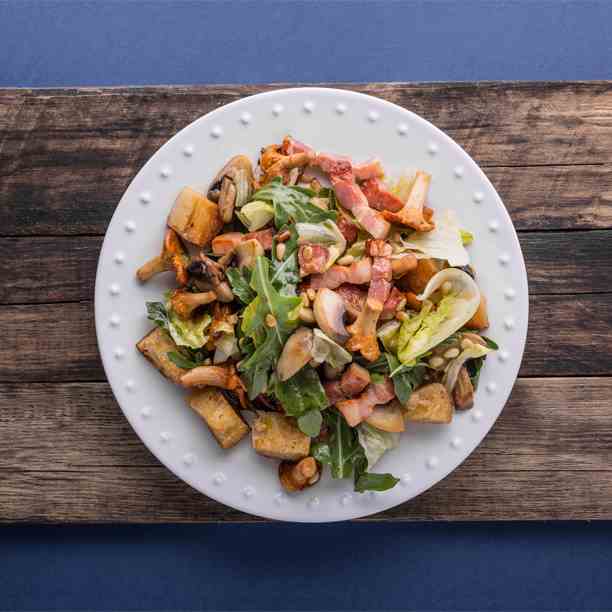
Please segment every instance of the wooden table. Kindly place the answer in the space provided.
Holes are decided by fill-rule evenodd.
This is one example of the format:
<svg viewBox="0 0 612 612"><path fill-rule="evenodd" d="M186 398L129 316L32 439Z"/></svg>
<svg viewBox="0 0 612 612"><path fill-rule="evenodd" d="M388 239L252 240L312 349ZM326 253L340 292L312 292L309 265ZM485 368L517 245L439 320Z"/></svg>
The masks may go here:
<svg viewBox="0 0 612 612"><path fill-rule="evenodd" d="M273 86L52 90L0 90L0 522L112 522L242 521L255 519L204 497L169 473L144 447L125 420L105 380L96 345L92 302L97 258L107 224L127 184L156 149L185 125L216 107ZM612 82L568 83L380 84L350 86L410 108L450 134L483 168L500 193L517 228L527 264L531 294L529 332L524 362L510 401L485 441L461 467L424 495L373 518L377 519L511 520L518 519L612 519L612 290L612 112Z"/></svg>

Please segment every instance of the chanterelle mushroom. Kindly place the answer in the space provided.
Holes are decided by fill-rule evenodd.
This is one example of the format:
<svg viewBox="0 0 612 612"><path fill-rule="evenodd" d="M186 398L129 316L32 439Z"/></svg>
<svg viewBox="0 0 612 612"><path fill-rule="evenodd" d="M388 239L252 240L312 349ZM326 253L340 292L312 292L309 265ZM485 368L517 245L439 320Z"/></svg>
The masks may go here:
<svg viewBox="0 0 612 612"><path fill-rule="evenodd" d="M181 376L181 384L186 387L204 387L208 386L217 387L233 391L243 389L242 383L236 372L235 365L228 365L224 366L199 366L190 370Z"/></svg>
<svg viewBox="0 0 612 612"><path fill-rule="evenodd" d="M315 299L313 308L316 321L321 330L332 339L340 344L344 344L350 336L344 324L344 318L346 311L346 307L344 301L338 294L328 288L323 288L318 291Z"/></svg>
<svg viewBox="0 0 612 612"><path fill-rule="evenodd" d="M268 183L274 178L281 177L284 183L296 184L299 175L299 171L292 174L292 170L305 167L313 161L315 156L311 150L297 152L290 154L284 154L282 145L271 145L263 149L260 160L260 164L263 175L260 181L262 185Z"/></svg>
<svg viewBox="0 0 612 612"><path fill-rule="evenodd" d="M289 337L284 346L281 355L277 364L277 373L280 380L285 381L292 377L308 363L312 357L313 339L313 331L306 327L300 327Z"/></svg>
<svg viewBox="0 0 612 612"><path fill-rule="evenodd" d="M279 479L284 489L289 492L296 492L317 483L320 478L320 467L312 456L308 456L296 463L288 461L282 461L279 466Z"/></svg>
<svg viewBox="0 0 612 612"><path fill-rule="evenodd" d="M208 192L208 198L218 203L220 215L224 223L229 223L232 219L234 207L241 207L248 201L252 194L254 177L251 163L248 157L241 154L230 159L213 180Z"/></svg>
<svg viewBox="0 0 612 612"><path fill-rule="evenodd" d="M348 329L351 337L347 344L347 348L352 351L359 351L368 361L374 361L381 355L376 335L376 329L378 321L390 292L392 272L390 256L392 250L388 244L380 240L368 241L367 248L373 258L372 275L364 308L358 316L356 320Z"/></svg>
<svg viewBox="0 0 612 612"><path fill-rule="evenodd" d="M180 289L173 292L170 299L172 310L177 313L179 317L186 319L190 317L194 310L200 306L214 302L217 298L215 291L210 291L195 293Z"/></svg>
<svg viewBox="0 0 612 612"><path fill-rule="evenodd" d="M231 302L234 297L230 286L226 279L225 274L222 267L216 262L202 253L200 253L199 257L190 263L188 270L190 274L195 277L195 285L200 289L206 291L212 289L220 302Z"/></svg>
<svg viewBox="0 0 612 612"><path fill-rule="evenodd" d="M187 267L189 263L189 257L177 233L172 229L168 228L166 231L160 255L147 262L137 270L137 277L140 281L145 282L155 275L162 272L174 270L176 275L177 282L181 285L185 285L188 281Z"/></svg>

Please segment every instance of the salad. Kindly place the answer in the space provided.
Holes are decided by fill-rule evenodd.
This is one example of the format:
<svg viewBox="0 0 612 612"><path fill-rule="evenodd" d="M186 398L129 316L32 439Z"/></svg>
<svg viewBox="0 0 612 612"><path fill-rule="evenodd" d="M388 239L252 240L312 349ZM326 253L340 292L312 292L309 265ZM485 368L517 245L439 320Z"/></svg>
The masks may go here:
<svg viewBox="0 0 612 612"><path fill-rule="evenodd" d="M378 159L357 164L349 158L318 152L288 136L280 143L263 147L256 168L244 154L231 158L215 177L206 194L187 186L179 193L170 212L160 254L136 271L142 283L161 272L174 272L176 288L146 305L148 318L157 325L136 347L165 377L189 390L188 405L202 418L221 447L229 450L249 435L254 452L280 461L277 472L282 486L293 493L314 485L327 465L333 478L353 478L356 492L389 490L399 482L395 475L374 470L382 455L400 445L401 432L420 423L449 424L457 412L472 408L482 365L496 343L479 333L488 327L486 300L478 288L467 247L474 237L462 227L453 211L435 212L427 204L431 176L422 170L410 171L393 181L387 178Z"/></svg>

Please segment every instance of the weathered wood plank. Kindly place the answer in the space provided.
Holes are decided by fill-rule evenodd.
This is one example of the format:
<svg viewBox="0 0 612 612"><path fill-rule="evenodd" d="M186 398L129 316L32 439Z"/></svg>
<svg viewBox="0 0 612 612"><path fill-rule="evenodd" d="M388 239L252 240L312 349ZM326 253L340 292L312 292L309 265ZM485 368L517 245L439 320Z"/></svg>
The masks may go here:
<svg viewBox="0 0 612 612"><path fill-rule="evenodd" d="M227 102L274 86L214 87L32 91L0 91L0 133L4 134L0 146L0 232L4 235L65 234L102 234L120 197L133 175L166 139L199 116ZM493 83L485 84L389 84L357 85L350 88L375 94L418 112L449 133L483 166L501 166L488 170L517 222L518 228L611 227L611 182L609 164L612 154L612 85L608 83ZM574 167L569 178L566 164L590 164L586 167ZM554 168L516 168L533 165Z"/></svg>
<svg viewBox="0 0 612 612"><path fill-rule="evenodd" d="M110 467L151 468L160 464L139 440L122 414L107 383L56 383L8 384L0 384L0 437L12 443L0 446L0 469L22 469L42 471L63 471L81 468ZM479 448L473 469L489 465L496 469L543 471L564 470L586 471L595 470L612 470L609 458L612 447L612 412L610 408L612 393L612 379L608 378L518 379L508 404L493 431Z"/></svg>
<svg viewBox="0 0 612 612"><path fill-rule="evenodd" d="M0 346L0 382L41 381L55 380L66 381L104 380L104 373L98 356L93 319L93 304L89 302L63 304L4 306L0 308L0 327L4 339ZM543 295L531 297L529 329L526 351L521 370L521 376L553 376L612 375L612 293L573 295ZM503 346L503 336L498 339Z"/></svg>
<svg viewBox="0 0 612 612"><path fill-rule="evenodd" d="M142 522L225 520L248 520L252 519L200 495L173 476L144 448L123 417L106 383L67 384L0 385L0 436L15 442L0 449L0 489L3 493L0 521L109 521ZM519 379L510 400L490 434L462 466L426 494L374 518L467 520L544 519L611 519L612 500L612 466L609 461L612 444L611 379L577 378L573 379Z"/></svg>
<svg viewBox="0 0 612 612"><path fill-rule="evenodd" d="M0 238L0 304L25 304L90 300L93 298L97 260L102 242L102 237L81 236L77 237L54 236L56 237ZM563 294L610 291L609 272L612 267L612 231L578 231L557 233L543 232L519 234L526 261L531 294L552 293ZM139 264L133 262L134 268Z"/></svg>

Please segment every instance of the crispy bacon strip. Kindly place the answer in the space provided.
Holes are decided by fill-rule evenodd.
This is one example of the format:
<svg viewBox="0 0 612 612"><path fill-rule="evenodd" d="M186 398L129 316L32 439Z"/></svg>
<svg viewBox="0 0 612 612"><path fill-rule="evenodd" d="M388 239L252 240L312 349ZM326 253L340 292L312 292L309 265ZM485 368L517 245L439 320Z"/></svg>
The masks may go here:
<svg viewBox="0 0 612 612"><path fill-rule="evenodd" d="M346 240L348 244L351 244L357 240L358 234L358 228L347 216L343 214L339 214L338 219L336 223L340 231Z"/></svg>
<svg viewBox="0 0 612 612"><path fill-rule="evenodd" d="M369 253L373 258L371 280L365 306L355 322L347 328L351 336L346 345L347 349L354 352L359 351L368 361L374 361L381 355L376 335L376 326L391 289L392 270L390 257L392 250L390 245L381 240L372 240L367 243L366 247Z"/></svg>
<svg viewBox="0 0 612 612"><path fill-rule="evenodd" d="M382 383L370 384L363 393L352 399L342 400L336 403L336 406L345 418L350 427L354 427L369 417L372 413L375 406L385 404L392 400L395 396L393 384L388 377Z"/></svg>
<svg viewBox="0 0 612 612"><path fill-rule="evenodd" d="M348 266L335 265L323 274L311 276L309 284L310 288L317 289L324 288L335 289L341 285L346 283L357 284L364 284L370 282L371 278L371 259L366 257Z"/></svg>
<svg viewBox="0 0 612 612"><path fill-rule="evenodd" d="M367 297L367 291L359 286L348 284L344 284L335 290L342 298L346 307L348 317L354 321L363 310ZM380 318L382 320L388 320L394 317L395 313L400 302L406 298L405 294L395 287L392 287L389 295L383 306Z"/></svg>
<svg viewBox="0 0 612 612"><path fill-rule="evenodd" d="M323 245L311 243L299 245L298 256L299 267L300 273L300 277L304 277L313 274L322 274L325 270L326 264L329 257L329 249Z"/></svg>
<svg viewBox="0 0 612 612"><path fill-rule="evenodd" d="M370 382L370 374L366 369L356 363L352 363L344 372L339 380L335 380L324 383L324 388L328 399L331 405L335 405L339 401L348 399L362 392Z"/></svg>
<svg viewBox="0 0 612 612"><path fill-rule="evenodd" d="M385 175L380 160L376 159L359 164L353 164L353 172L354 176L357 181L366 181L370 179L381 178Z"/></svg>
<svg viewBox="0 0 612 612"><path fill-rule="evenodd" d="M396 212L402 209L404 204L401 200L386 189L380 180L375 177L364 182L361 186L361 188L368 201L370 207L381 211L386 210Z"/></svg>
<svg viewBox="0 0 612 612"><path fill-rule="evenodd" d="M231 253L239 243L252 239L257 239L265 250L270 250L272 247L272 243L274 231L271 227L270 229L261 230L254 232L244 234L240 232L231 232L219 235L214 238L212 242L212 251L215 256L222 256Z"/></svg>
<svg viewBox="0 0 612 612"><path fill-rule="evenodd" d="M376 238L383 239L389 234L390 224L386 222L380 213L371 209L365 196L355 181L351 161L347 158L334 156L327 154L318 154L314 162L328 175L340 204L351 212L363 228Z"/></svg>
<svg viewBox="0 0 612 612"><path fill-rule="evenodd" d="M407 201L403 207L399 211L395 212L384 210L382 214L386 220L392 223L411 227L418 231L425 232L430 231L435 227L430 215L429 220L426 218L425 203L431 179L431 175L422 171L417 171L414 183Z"/></svg>

